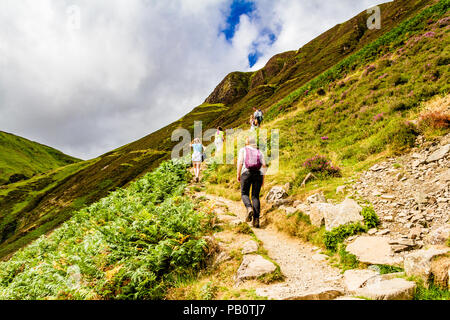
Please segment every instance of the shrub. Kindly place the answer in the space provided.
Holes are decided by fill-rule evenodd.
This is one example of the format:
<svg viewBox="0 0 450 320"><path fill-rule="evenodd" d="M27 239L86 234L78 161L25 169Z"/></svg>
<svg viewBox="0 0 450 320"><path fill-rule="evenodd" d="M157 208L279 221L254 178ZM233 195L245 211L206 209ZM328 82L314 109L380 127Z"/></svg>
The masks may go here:
<svg viewBox="0 0 450 320"><path fill-rule="evenodd" d="M400 120L390 122L388 126L381 137L386 143L391 144L394 149L402 150L409 147L413 147L417 136L419 133L414 125L410 122L399 119Z"/></svg>
<svg viewBox="0 0 450 320"><path fill-rule="evenodd" d="M392 79L392 82L394 86L402 85L408 83L409 79L403 75L401 74L396 74L398 75L394 75Z"/></svg>
<svg viewBox="0 0 450 320"><path fill-rule="evenodd" d="M338 249L338 244L343 242L347 238L353 235L360 233L367 232L367 227L358 222L359 223L348 224L337 227L328 232L325 233L324 238L324 243L327 249L334 252Z"/></svg>
<svg viewBox="0 0 450 320"><path fill-rule="evenodd" d="M450 126L450 116L449 114L444 112L445 111L430 111L426 113L421 115L419 119L419 128L429 127L435 129L448 129Z"/></svg>
<svg viewBox="0 0 450 320"><path fill-rule="evenodd" d="M372 207L364 207L361 214L364 218L364 222L368 229L376 228L380 223L380 222L379 218Z"/></svg>
<svg viewBox="0 0 450 320"><path fill-rule="evenodd" d="M303 166L309 171L315 173L322 173L327 175L334 176L336 177L341 175L341 170L339 167L332 165L331 161L328 160L325 156L318 155L306 160L303 164Z"/></svg>
<svg viewBox="0 0 450 320"><path fill-rule="evenodd" d="M40 238L27 247L17 252L9 261L0 263L0 299L160 299L164 297L165 290L179 279L194 274L206 265L208 256L207 243L202 237L212 229L212 216L200 210L194 209L194 205L189 199L182 196L188 175L185 165L168 161L127 188L117 190L105 198L78 212L69 220L49 235Z"/></svg>

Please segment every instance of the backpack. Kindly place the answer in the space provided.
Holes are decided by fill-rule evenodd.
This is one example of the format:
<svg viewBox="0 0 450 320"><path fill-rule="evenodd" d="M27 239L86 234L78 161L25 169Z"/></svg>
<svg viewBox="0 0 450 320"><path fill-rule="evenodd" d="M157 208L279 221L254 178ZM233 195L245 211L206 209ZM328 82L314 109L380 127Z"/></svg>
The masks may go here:
<svg viewBox="0 0 450 320"><path fill-rule="evenodd" d="M263 114L261 110L258 110L256 114L256 118L258 121L258 123L261 123L263 120Z"/></svg>
<svg viewBox="0 0 450 320"><path fill-rule="evenodd" d="M260 151L258 149L248 148L246 146L245 151L245 166L248 170L253 171L259 170L262 166L261 155Z"/></svg>

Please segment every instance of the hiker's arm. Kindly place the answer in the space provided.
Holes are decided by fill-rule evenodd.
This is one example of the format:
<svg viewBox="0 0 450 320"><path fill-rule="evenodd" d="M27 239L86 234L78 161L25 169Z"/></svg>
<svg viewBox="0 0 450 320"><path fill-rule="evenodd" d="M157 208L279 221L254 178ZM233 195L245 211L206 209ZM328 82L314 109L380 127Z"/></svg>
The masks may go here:
<svg viewBox="0 0 450 320"><path fill-rule="evenodd" d="M267 165L264 157L262 157L262 187L264 184L265 176L267 169Z"/></svg>
<svg viewBox="0 0 450 320"><path fill-rule="evenodd" d="M239 183L241 180L241 176L242 166L243 166L242 162L240 162L238 163L237 174L237 179Z"/></svg>

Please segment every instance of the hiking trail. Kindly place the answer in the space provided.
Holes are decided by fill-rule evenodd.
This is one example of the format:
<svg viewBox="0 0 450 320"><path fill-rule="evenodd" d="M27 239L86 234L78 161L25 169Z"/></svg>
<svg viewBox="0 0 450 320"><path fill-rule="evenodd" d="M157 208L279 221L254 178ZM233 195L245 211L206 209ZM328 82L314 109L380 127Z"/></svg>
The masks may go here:
<svg viewBox="0 0 450 320"><path fill-rule="evenodd" d="M282 273L285 277L285 281L267 285L262 284L256 288L256 293L260 296L266 297L270 299L295 299L312 293L332 291L344 291L340 270L329 265L323 255L320 255L320 249L312 245L290 237L276 230L271 225L264 228L252 228L257 238L262 242L262 246L267 250L269 257L279 265ZM235 223L241 222L245 222L246 212L244 205L240 202L234 201L217 196L208 194L199 191L196 196L204 197L214 204L220 206L226 206L230 212L234 213L236 218L217 211L218 218L223 221L230 221L230 218L235 220Z"/></svg>

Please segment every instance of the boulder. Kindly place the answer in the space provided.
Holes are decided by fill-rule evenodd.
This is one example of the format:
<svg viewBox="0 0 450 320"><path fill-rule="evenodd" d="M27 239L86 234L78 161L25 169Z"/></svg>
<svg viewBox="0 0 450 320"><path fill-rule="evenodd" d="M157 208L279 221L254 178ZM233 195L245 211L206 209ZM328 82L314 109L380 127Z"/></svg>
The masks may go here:
<svg viewBox="0 0 450 320"><path fill-rule="evenodd" d="M350 223L358 222L358 221L362 222L363 218L361 214L362 208L355 200L348 198L341 203L325 211L325 226L327 231L331 231L333 228Z"/></svg>
<svg viewBox="0 0 450 320"><path fill-rule="evenodd" d="M446 289L447 291L450 287L450 255L445 255L447 256L442 256L432 260L431 265L431 273L433 277L433 280L434 284L440 287L445 290Z"/></svg>
<svg viewBox="0 0 450 320"><path fill-rule="evenodd" d="M333 300L340 296L344 296L344 291L340 289L336 288L325 288L323 289L306 292L304 294L297 296L292 296L284 299L287 300Z"/></svg>
<svg viewBox="0 0 450 320"><path fill-rule="evenodd" d="M412 300L415 292L416 287L416 283L412 281L408 281L404 279L400 278L396 278L385 280L380 276L374 279L369 283L366 284L361 288L356 289L354 295L364 297L375 300Z"/></svg>
<svg viewBox="0 0 450 320"><path fill-rule="evenodd" d="M326 211L331 210L333 210L334 206L334 205L326 203L315 203L311 205L309 217L310 217L311 224L317 227L321 227L325 222Z"/></svg>
<svg viewBox="0 0 450 320"><path fill-rule="evenodd" d="M426 162L429 163L437 161L443 159L447 154L450 150L450 144L448 144L440 148L434 152L428 157L427 156Z"/></svg>
<svg viewBox="0 0 450 320"><path fill-rule="evenodd" d="M431 247L433 248L419 250L411 253L406 256L404 260L404 267L405 273L409 276L415 276L423 279L426 285L429 281L432 274L431 270L432 260L437 257L444 255L450 251L450 248L446 248L440 249L441 248Z"/></svg>
<svg viewBox="0 0 450 320"><path fill-rule="evenodd" d="M265 198L268 203L270 203L286 198L288 195L286 190L281 186L273 186L266 196L266 198Z"/></svg>
<svg viewBox="0 0 450 320"><path fill-rule="evenodd" d="M236 283L238 284L243 281L251 279L255 279L261 276L272 273L276 270L276 266L273 263L259 255L245 255L236 275Z"/></svg>
<svg viewBox="0 0 450 320"><path fill-rule="evenodd" d="M433 245L438 245L445 244L447 240L450 236L450 227L449 225L445 225L431 232L428 236L428 242Z"/></svg>
<svg viewBox="0 0 450 320"><path fill-rule="evenodd" d="M369 269L361 270L353 269L355 270L349 270L345 271L344 276L344 284L347 290L352 293L363 286L366 282L369 279L378 275L378 273Z"/></svg>
<svg viewBox="0 0 450 320"><path fill-rule="evenodd" d="M252 240L245 242L241 251L243 255L254 253L258 250L258 244L256 241Z"/></svg>
<svg viewBox="0 0 450 320"><path fill-rule="evenodd" d="M308 204L321 203L325 203L327 202L325 197L323 193L317 193L312 195L307 198L307 202Z"/></svg>
<svg viewBox="0 0 450 320"><path fill-rule="evenodd" d="M364 263L371 264L379 264L386 265L397 266L401 265L402 261L401 257L396 257L391 250L391 246L389 243L390 239L386 237L376 236L359 236L351 243L347 246L346 250L357 257L359 261Z"/></svg>

